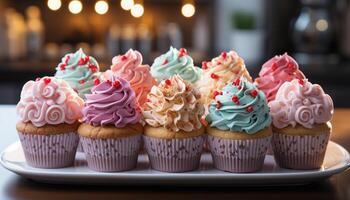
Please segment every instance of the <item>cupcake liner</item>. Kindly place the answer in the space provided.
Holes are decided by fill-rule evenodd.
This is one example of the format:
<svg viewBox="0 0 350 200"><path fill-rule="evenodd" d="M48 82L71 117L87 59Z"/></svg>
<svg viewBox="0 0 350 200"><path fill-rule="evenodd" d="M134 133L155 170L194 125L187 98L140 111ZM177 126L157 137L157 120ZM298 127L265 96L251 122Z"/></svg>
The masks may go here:
<svg viewBox="0 0 350 200"><path fill-rule="evenodd" d="M182 172L196 170L199 166L200 159L203 146L205 139L205 135L190 138L176 139L165 139L143 136L146 150L148 154L150 162L152 168L159 171L168 172Z"/></svg>
<svg viewBox="0 0 350 200"><path fill-rule="evenodd" d="M87 162L89 168L96 171L105 172L111 172L124 171L132 169L136 167L137 165L138 154L140 150L141 144L141 135L137 135L135 136L127 137L115 139L94 139L80 136L80 140L82 144L86 157Z"/></svg>
<svg viewBox="0 0 350 200"><path fill-rule="evenodd" d="M255 139L242 140L226 139L221 138L209 135L208 140L211 152L213 159L214 166L218 169L223 171L234 172L254 172L262 169L266 153L271 140L271 136Z"/></svg>
<svg viewBox="0 0 350 200"><path fill-rule="evenodd" d="M272 145L276 162L279 166L284 168L299 169L313 169L320 168L322 165L330 135L330 133L324 133L316 135L289 135L277 133L273 133Z"/></svg>
<svg viewBox="0 0 350 200"><path fill-rule="evenodd" d="M79 141L77 149L77 152L84 152L81 141Z"/></svg>
<svg viewBox="0 0 350 200"><path fill-rule="evenodd" d="M73 132L61 134L51 135L35 135L22 133L18 132L27 164L33 167L40 168L61 168L73 165L75 157L77 146L79 141L79 137L77 133Z"/></svg>

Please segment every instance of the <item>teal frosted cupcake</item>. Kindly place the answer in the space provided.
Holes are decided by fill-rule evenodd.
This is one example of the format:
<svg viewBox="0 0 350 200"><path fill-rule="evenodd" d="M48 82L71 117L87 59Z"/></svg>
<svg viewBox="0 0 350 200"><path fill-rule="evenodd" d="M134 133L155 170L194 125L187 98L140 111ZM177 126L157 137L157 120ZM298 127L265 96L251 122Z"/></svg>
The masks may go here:
<svg viewBox="0 0 350 200"><path fill-rule="evenodd" d="M85 54L82 49L80 49L74 53L70 53L64 56L61 61L56 68L56 72L55 76L56 78L65 80L78 94L81 98L85 99L85 94L91 94L91 88L96 84L100 82L99 78L101 73L99 71L99 66L95 58L92 57Z"/></svg>
<svg viewBox="0 0 350 200"><path fill-rule="evenodd" d="M162 55L156 58L151 68L151 73L154 78L159 82L163 80L167 79L177 74L183 79L192 83L196 83L199 79L201 74L201 69L193 65L193 59L187 54L187 50L184 48L177 50L176 48L170 47L169 51Z"/></svg>
<svg viewBox="0 0 350 200"><path fill-rule="evenodd" d="M270 143L272 132L271 125L271 118L269 114L269 108L267 104L266 98L263 92L258 90L255 86L244 78L240 78L232 82L228 82L221 92L219 90L210 105L209 109L209 113L206 118L209 125L207 128L209 146L212 154L215 167L223 171L236 172L252 172L260 170L263 165L267 149Z"/></svg>

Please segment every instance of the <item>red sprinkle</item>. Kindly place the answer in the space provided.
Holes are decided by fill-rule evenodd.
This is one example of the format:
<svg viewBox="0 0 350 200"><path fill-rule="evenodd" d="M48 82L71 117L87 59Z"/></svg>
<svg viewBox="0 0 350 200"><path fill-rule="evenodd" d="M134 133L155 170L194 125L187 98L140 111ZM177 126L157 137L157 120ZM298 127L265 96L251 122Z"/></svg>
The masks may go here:
<svg viewBox="0 0 350 200"><path fill-rule="evenodd" d="M236 86L238 86L240 83L240 79L236 79L235 82L234 80L232 84Z"/></svg>
<svg viewBox="0 0 350 200"><path fill-rule="evenodd" d="M204 70L208 68L207 64L208 62L207 61L203 61L202 64L202 69L204 69Z"/></svg>
<svg viewBox="0 0 350 200"><path fill-rule="evenodd" d="M165 82L165 84L170 86L171 85L171 81L168 79L166 79Z"/></svg>
<svg viewBox="0 0 350 200"><path fill-rule="evenodd" d="M80 80L79 82L80 84L84 84L85 82L85 80Z"/></svg>
<svg viewBox="0 0 350 200"><path fill-rule="evenodd" d="M208 126L208 122L206 121L204 117L203 116L200 120L203 126L206 127Z"/></svg>
<svg viewBox="0 0 350 200"><path fill-rule="evenodd" d="M78 65L84 65L91 59L89 58L91 57L87 56L84 58L80 58L79 63L78 61Z"/></svg>
<svg viewBox="0 0 350 200"><path fill-rule="evenodd" d="M123 61L127 60L127 56L123 55L122 57L121 55L121 60Z"/></svg>
<svg viewBox="0 0 350 200"><path fill-rule="evenodd" d="M68 63L70 59L70 56L66 56L65 63L65 64L69 64Z"/></svg>
<svg viewBox="0 0 350 200"><path fill-rule="evenodd" d="M38 77L38 78L35 79L35 81L40 81L42 79Z"/></svg>
<svg viewBox="0 0 350 200"><path fill-rule="evenodd" d="M121 85L119 81L118 80L114 82L113 85L114 87L118 89L120 86Z"/></svg>
<svg viewBox="0 0 350 200"><path fill-rule="evenodd" d="M258 92L256 90L252 90L251 92L250 90L250 95L255 98L257 96Z"/></svg>
<svg viewBox="0 0 350 200"><path fill-rule="evenodd" d="M210 75L212 79L218 79L219 77L217 74L213 73Z"/></svg>
<svg viewBox="0 0 350 200"><path fill-rule="evenodd" d="M275 63L274 62L271 66L272 71L275 71L277 68L277 64Z"/></svg>
<svg viewBox="0 0 350 200"><path fill-rule="evenodd" d="M213 99L217 98L215 97L221 94L220 92L216 91L214 91L213 94Z"/></svg>
<svg viewBox="0 0 350 200"><path fill-rule="evenodd" d="M217 109L221 108L222 105L220 101L217 101L216 107Z"/></svg>
<svg viewBox="0 0 350 200"><path fill-rule="evenodd" d="M291 62L289 62L287 67L289 68L287 69L294 70L295 70L295 65Z"/></svg>
<svg viewBox="0 0 350 200"><path fill-rule="evenodd" d="M241 90L242 87L240 85L236 87L238 88L236 89Z"/></svg>
<svg viewBox="0 0 350 200"><path fill-rule="evenodd" d="M96 78L94 81L94 85L99 85L100 83L100 79Z"/></svg>
<svg viewBox="0 0 350 200"><path fill-rule="evenodd" d="M180 48L179 53L179 57L181 57L187 54L187 50L184 48Z"/></svg>
<svg viewBox="0 0 350 200"><path fill-rule="evenodd" d="M162 64L163 65L165 65L169 62L167 61L169 60L165 59Z"/></svg>
<svg viewBox="0 0 350 200"><path fill-rule="evenodd" d="M305 83L303 79L300 79L298 80L299 84L303 86Z"/></svg>
<svg viewBox="0 0 350 200"><path fill-rule="evenodd" d="M93 72L97 72L98 69L96 65L94 64L89 64L88 68L89 66L89 69Z"/></svg>
<svg viewBox="0 0 350 200"><path fill-rule="evenodd" d="M49 78L44 78L43 80L46 85L48 85L51 81L51 79Z"/></svg>
<svg viewBox="0 0 350 200"><path fill-rule="evenodd" d="M222 52L221 55L223 58L224 59L228 58L227 57L227 52Z"/></svg>
<svg viewBox="0 0 350 200"><path fill-rule="evenodd" d="M59 66L60 70L64 71L65 70L67 65L65 63L61 63Z"/></svg>
<svg viewBox="0 0 350 200"><path fill-rule="evenodd" d="M253 107L254 106L248 106L246 109L246 111L250 113L251 112L254 110Z"/></svg>
<svg viewBox="0 0 350 200"><path fill-rule="evenodd" d="M234 95L234 97L233 95L231 100L236 103L239 102L238 96Z"/></svg>
<svg viewBox="0 0 350 200"><path fill-rule="evenodd" d="M105 81L110 85L112 85L112 81L110 80Z"/></svg>

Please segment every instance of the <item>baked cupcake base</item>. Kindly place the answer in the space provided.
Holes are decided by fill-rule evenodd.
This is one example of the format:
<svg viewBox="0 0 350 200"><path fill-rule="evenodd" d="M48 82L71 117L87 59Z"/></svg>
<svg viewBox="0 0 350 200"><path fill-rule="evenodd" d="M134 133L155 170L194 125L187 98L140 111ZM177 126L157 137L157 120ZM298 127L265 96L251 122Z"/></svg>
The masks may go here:
<svg viewBox="0 0 350 200"><path fill-rule="evenodd" d="M33 167L40 168L61 168L73 165L75 157L77 146L79 141L79 137L76 131L79 124L75 124L71 125L65 124L55 126L53 125L48 125L41 127L36 127L30 123L19 122L17 125L18 134L20 139L27 164Z"/></svg>
<svg viewBox="0 0 350 200"><path fill-rule="evenodd" d="M280 167L294 169L316 169L322 166L325 154L330 136L331 131L331 127L330 123L326 124L321 124L317 125L312 129L307 129L300 126L294 127L287 127L283 129L278 129L274 128L272 143L275 159L277 163Z"/></svg>
<svg viewBox="0 0 350 200"><path fill-rule="evenodd" d="M267 150L271 140L271 128L266 128L253 135L250 135L243 133L224 131L218 129L212 128L208 128L208 141L213 159L214 165L217 169L224 171L237 173L250 172L254 172L262 169Z"/></svg>
<svg viewBox="0 0 350 200"><path fill-rule="evenodd" d="M142 137L142 126L139 124L133 125L123 128L117 128L113 126L97 127L92 126L88 124L82 124L79 128L80 141L81 141L89 168L96 171L105 172L114 172L131 170L137 166L138 154L140 150Z"/></svg>
<svg viewBox="0 0 350 200"><path fill-rule="evenodd" d="M204 142L206 137L204 134L204 129L202 129L188 133L181 131L175 133L161 127L156 128L147 126L145 128L145 135L143 136L146 150L148 154L150 162L152 168L159 171L168 172L182 172L191 171L197 169L199 165L200 160Z"/></svg>

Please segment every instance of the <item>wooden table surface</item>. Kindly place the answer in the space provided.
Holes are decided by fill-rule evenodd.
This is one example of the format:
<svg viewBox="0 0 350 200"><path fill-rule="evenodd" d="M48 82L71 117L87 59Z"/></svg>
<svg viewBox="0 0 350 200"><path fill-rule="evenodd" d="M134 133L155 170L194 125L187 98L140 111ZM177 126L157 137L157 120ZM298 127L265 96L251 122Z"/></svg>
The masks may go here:
<svg viewBox="0 0 350 200"><path fill-rule="evenodd" d="M47 200L94 199L144 199L182 199L209 199L226 200L230 199L245 200L255 199L284 200L292 199L295 200L314 200L333 199L350 200L350 170L346 172L336 175L329 179L324 181L305 186L271 187L220 187L216 186L208 187L186 187L142 186L82 186L78 185L72 186L43 184L25 179L1 167L0 168L0 200L15 199L33 199L38 200L43 199ZM2 136L0 142L0 150L2 150L8 145L17 140L17 137L15 129L16 115L14 106L0 106L0 135ZM350 149L350 109L336 109L333 121L333 129L332 140L342 145L349 151Z"/></svg>

